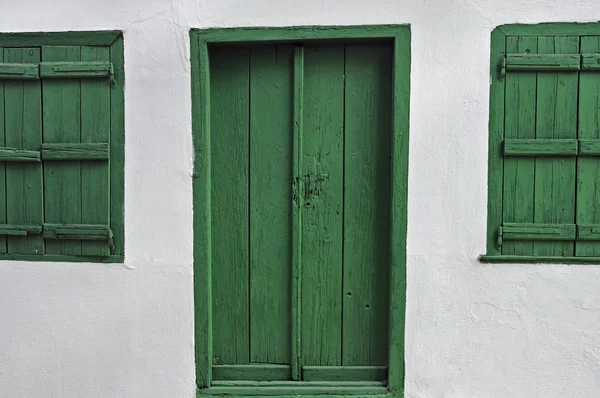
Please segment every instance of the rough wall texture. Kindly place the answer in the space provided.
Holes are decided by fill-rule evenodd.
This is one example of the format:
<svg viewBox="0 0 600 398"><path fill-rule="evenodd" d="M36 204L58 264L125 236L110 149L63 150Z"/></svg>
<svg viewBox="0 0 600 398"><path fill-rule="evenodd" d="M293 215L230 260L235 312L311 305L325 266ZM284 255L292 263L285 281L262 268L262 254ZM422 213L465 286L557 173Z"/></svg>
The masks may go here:
<svg viewBox="0 0 600 398"><path fill-rule="evenodd" d="M497 24L600 20L600 3L594 0L302 0L53 0L2 0L0 31L42 31L122 29L125 39L126 99L126 265L1 262L0 267L0 396L13 397L192 397L194 393L192 250L192 150L190 104L189 29L195 27L410 23L412 27L412 69L408 238L408 278L406 336L406 396L411 397L591 397L600 395L600 266L483 265L475 258L484 251L485 243L490 32Z"/></svg>

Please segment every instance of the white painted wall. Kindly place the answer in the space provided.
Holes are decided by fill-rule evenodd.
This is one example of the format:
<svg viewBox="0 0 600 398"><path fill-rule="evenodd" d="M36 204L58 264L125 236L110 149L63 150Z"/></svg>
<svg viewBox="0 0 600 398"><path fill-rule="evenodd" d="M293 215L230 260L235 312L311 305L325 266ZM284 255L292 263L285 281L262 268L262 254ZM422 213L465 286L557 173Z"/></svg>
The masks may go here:
<svg viewBox="0 0 600 398"><path fill-rule="evenodd" d="M0 7L0 31L46 31L120 29L124 31L126 83L126 261L123 265L0 262L0 397L192 397L194 393L192 249L192 150L190 105L189 28L198 27L410 23L412 27L412 69L408 241L408 287L406 331L406 397L600 397L600 266L484 265L475 258L484 251L486 230L489 44L491 30L499 24L563 21L591 21L600 19L600 2L594 0L97 0L2 0Z"/></svg>

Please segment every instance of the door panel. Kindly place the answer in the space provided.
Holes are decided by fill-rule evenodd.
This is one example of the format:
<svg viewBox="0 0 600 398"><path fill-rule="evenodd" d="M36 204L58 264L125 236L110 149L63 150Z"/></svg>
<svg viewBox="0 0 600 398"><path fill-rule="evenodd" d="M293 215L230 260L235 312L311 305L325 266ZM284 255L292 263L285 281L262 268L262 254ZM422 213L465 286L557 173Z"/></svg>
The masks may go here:
<svg viewBox="0 0 600 398"><path fill-rule="evenodd" d="M305 47L304 84L304 124L302 152L302 161L304 189L303 196L302 234L301 313L301 365L341 365L342 287L343 174L344 46L322 46L317 47Z"/></svg>
<svg viewBox="0 0 600 398"><path fill-rule="evenodd" d="M212 276L213 310L213 357L215 364L247 364L249 360L249 285L248 280L249 251L248 164L249 142L249 52L247 47L217 47L211 51L211 92L212 222L211 230L213 271Z"/></svg>
<svg viewBox="0 0 600 398"><path fill-rule="evenodd" d="M344 237L343 310L342 365L386 365L388 345L389 281L389 247L391 136L391 77L392 55L388 45L346 45L345 129L344 150Z"/></svg>
<svg viewBox="0 0 600 398"><path fill-rule="evenodd" d="M278 381L290 374L292 327L299 328L299 361L310 380L381 380L386 371L388 350L391 108L392 47L388 43L364 42L353 44L312 43L304 44L303 96L294 90L294 68L295 44L278 44L210 47L211 149L213 342L215 375L220 380L269 380L270 375ZM299 319L292 319L292 246L294 233L300 234L300 296L296 309L300 314ZM302 145L294 147L293 104L302 97ZM301 208L296 232L292 224L294 200L291 187L299 180L302 187L297 198ZM298 151L302 172L294 176L294 151Z"/></svg>
<svg viewBox="0 0 600 398"><path fill-rule="evenodd" d="M290 322L291 294L291 243L292 203L291 190L293 165L292 138L293 45L253 45L251 49L250 76L250 356L250 362L290 364L291 326Z"/></svg>

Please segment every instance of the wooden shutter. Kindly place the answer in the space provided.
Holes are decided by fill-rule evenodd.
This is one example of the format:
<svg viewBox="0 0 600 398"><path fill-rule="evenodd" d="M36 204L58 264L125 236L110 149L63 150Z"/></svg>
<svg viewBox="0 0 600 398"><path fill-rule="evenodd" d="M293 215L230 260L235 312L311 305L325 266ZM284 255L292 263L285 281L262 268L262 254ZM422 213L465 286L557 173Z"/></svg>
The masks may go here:
<svg viewBox="0 0 600 398"><path fill-rule="evenodd" d="M48 226L44 230L47 254L106 256L110 254L112 235L109 226L109 201L110 195L109 178L110 106L110 60L108 47L94 46L44 46L42 50L42 62L40 69L43 84L44 134L42 153L44 172L45 222ZM53 233L54 226L62 226L62 234ZM93 234L94 230L103 230L103 234Z"/></svg>
<svg viewBox="0 0 600 398"><path fill-rule="evenodd" d="M0 50L0 85L3 89L3 94L0 98L0 120L0 128L3 150L0 159L0 223L5 224L0 227L0 252L14 254L44 254L44 242L40 234L43 220L42 169L39 150L42 139L42 112L41 85L38 79L38 67L41 57L40 48L5 48Z"/></svg>
<svg viewBox="0 0 600 398"><path fill-rule="evenodd" d="M580 68L579 37L549 37L516 36L507 38L505 105L503 212L503 226L499 232L502 239L502 255L549 256L573 256L575 232L575 192L578 148L577 133L578 72Z"/></svg>
<svg viewBox="0 0 600 398"><path fill-rule="evenodd" d="M286 45L216 46L210 48L211 148L211 196L213 376L215 381L232 380L368 381L386 379L389 303L389 252L391 113L391 48L387 43L337 44Z"/></svg>
<svg viewBox="0 0 600 398"><path fill-rule="evenodd" d="M505 99L503 155L504 159L503 204L503 222L498 231L499 241L503 255L554 257L600 257L600 199L598 182L600 178L600 122L597 116L600 105L600 42L597 36L508 36L506 43L506 56L503 67L505 75Z"/></svg>

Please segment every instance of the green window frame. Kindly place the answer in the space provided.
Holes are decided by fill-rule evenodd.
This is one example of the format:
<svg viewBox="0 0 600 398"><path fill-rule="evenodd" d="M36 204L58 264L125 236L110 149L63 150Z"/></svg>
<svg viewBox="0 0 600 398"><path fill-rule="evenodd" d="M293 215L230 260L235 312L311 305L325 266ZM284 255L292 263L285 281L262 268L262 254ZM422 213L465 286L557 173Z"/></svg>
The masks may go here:
<svg viewBox="0 0 600 398"><path fill-rule="evenodd" d="M600 170L600 122L596 116L600 99L600 23L546 23L534 25L508 25L497 27L491 34L491 71L489 137L487 251L479 260L483 262L514 263L600 263L600 202L596 197L596 177Z"/></svg>
<svg viewBox="0 0 600 398"><path fill-rule="evenodd" d="M234 28L198 30L190 30L191 48L192 98L192 124L195 160L194 165L193 195L194 215L194 286L196 379L198 396L219 396L223 394L265 396L320 396L324 394L364 396L402 396L404 388L404 335L406 280L406 234L410 71L410 27L403 25L381 25L383 26L323 27ZM392 98L391 199L390 254L389 353L386 384L374 383L370 386L364 383L328 382L316 382L312 383L290 381L242 383L213 382L212 322L211 205L211 159L209 48L211 44L262 43L291 43L315 40L350 40L354 39L384 39L393 41ZM301 348L292 336L292 353ZM303 68L302 64L295 63L295 75ZM300 107L296 102L295 113ZM292 317L295 311L291 308Z"/></svg>
<svg viewBox="0 0 600 398"><path fill-rule="evenodd" d="M122 263L124 258L124 82L123 37L121 31L81 31L71 32L2 33L0 40L0 260Z"/></svg>

